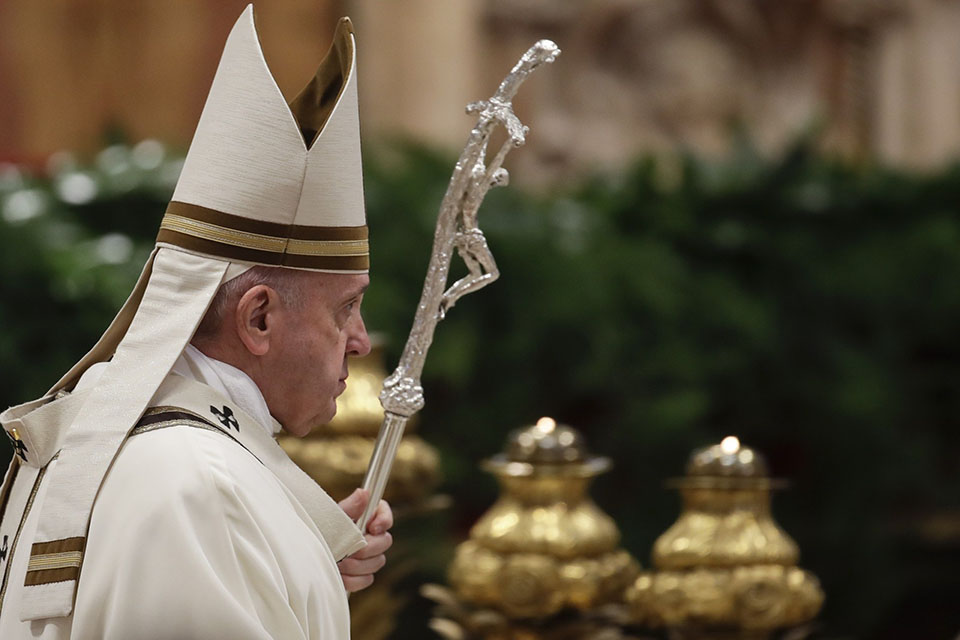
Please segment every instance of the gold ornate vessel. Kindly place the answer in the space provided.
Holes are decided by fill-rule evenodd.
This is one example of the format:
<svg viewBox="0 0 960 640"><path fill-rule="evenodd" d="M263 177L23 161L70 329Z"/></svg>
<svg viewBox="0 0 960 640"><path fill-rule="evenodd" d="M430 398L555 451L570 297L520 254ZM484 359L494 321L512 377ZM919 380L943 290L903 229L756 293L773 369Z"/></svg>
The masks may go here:
<svg viewBox="0 0 960 640"><path fill-rule="evenodd" d="M635 622L652 627L668 627L673 638L764 638L775 629L798 625L813 619L822 605L823 594L815 576L797 567L799 552L797 545L771 518L771 490L782 484L770 478L764 459L753 449L741 446L737 438L727 437L719 444L695 451L689 460L685 477L671 482L681 493L684 508L679 518L655 543L652 555L655 571L642 573L628 590L627 598Z"/></svg>
<svg viewBox="0 0 960 640"><path fill-rule="evenodd" d="M618 548L619 532L614 522L595 505L586 493L592 478L610 468L610 459L588 455L579 432L545 417L534 426L511 433L506 451L484 462L483 468L497 476L503 494L471 530L470 539L458 546L448 577L458 598L472 605L494 609L512 619L548 617L567 608L584 612L619 599L639 568L628 552Z"/></svg>
<svg viewBox="0 0 960 640"><path fill-rule="evenodd" d="M282 435L277 439L290 457L328 492L335 500L341 500L362 484L384 414L378 396L386 375L382 340L373 336L371 352L367 356L350 359L346 389L337 400L337 413L330 423L316 428L303 439ZM385 496L390 503L402 506L416 504L429 496L440 483L439 456L433 447L411 432L409 428L401 441Z"/></svg>

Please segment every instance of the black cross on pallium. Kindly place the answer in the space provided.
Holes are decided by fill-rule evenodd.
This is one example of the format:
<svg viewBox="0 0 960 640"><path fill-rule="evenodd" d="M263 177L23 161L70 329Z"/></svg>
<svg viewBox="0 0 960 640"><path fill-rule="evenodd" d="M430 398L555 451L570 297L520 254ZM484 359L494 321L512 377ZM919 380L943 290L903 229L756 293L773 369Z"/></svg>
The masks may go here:
<svg viewBox="0 0 960 640"><path fill-rule="evenodd" d="M15 450L16 455L21 458L25 462L27 462L27 458L25 454L29 452L27 448L24 443L20 440L13 437L10 433L5 430L7 436Z"/></svg>
<svg viewBox="0 0 960 640"><path fill-rule="evenodd" d="M240 429L239 424L231 408L225 405L223 406L222 410L219 410L215 407L211 405L210 408L211 412L215 415L222 424L228 428L235 428L239 433Z"/></svg>
<svg viewBox="0 0 960 640"><path fill-rule="evenodd" d="M4 562L6 559L8 551L8 535L3 536L2 548L0 548L0 562Z"/></svg>

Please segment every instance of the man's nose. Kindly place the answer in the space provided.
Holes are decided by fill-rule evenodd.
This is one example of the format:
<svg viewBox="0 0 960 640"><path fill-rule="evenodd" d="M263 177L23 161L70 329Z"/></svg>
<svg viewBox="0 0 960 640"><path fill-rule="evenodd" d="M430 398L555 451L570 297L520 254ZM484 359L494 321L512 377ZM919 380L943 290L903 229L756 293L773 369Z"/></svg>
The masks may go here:
<svg viewBox="0 0 960 640"><path fill-rule="evenodd" d="M371 348L370 340L363 321L362 317L358 315L353 329L347 344L347 354L360 357L365 356L370 352Z"/></svg>

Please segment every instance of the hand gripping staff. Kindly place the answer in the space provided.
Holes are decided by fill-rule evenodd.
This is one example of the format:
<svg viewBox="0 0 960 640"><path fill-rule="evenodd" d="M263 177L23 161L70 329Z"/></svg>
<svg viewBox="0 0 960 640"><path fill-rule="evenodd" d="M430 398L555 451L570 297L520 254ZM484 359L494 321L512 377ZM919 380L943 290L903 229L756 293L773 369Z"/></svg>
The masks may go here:
<svg viewBox="0 0 960 640"><path fill-rule="evenodd" d="M433 246L422 293L409 336L397 367L385 381L379 399L386 412L362 487L370 491L370 500L357 525L364 532L383 494L407 420L425 406L420 377L437 324L462 296L482 288L497 279L499 272L482 231L477 224L477 214L480 204L490 188L508 184L508 172L501 166L509 150L524 144L528 128L522 124L513 112L511 101L522 83L532 71L543 63L553 62L561 51L551 40L541 40L531 47L520 59L490 99L469 104L466 113L478 113L478 120L456 165L439 211ZM444 291L454 248L465 262L469 273ZM490 137L499 123L509 135L488 165L486 159Z"/></svg>

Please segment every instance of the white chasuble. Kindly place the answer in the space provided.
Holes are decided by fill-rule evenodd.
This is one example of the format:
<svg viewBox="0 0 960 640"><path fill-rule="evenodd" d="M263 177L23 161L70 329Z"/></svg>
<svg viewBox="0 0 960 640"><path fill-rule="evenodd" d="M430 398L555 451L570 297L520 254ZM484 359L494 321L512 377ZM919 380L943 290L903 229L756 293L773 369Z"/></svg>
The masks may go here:
<svg viewBox="0 0 960 640"><path fill-rule="evenodd" d="M278 423L262 424L267 407L252 381L236 369L208 359L190 346L160 389L140 427L125 442L102 484L92 513L72 616L22 621L18 597L27 569L29 551L12 554L0 610L0 638L248 639L263 638L342 640L349 638L349 610L336 559L363 546L360 533L327 495L288 459L271 436ZM30 502L43 501L41 470L21 464L8 499L3 530L17 533L9 526ZM33 508L19 530L20 538L32 540L37 510ZM172 411L183 411L188 419L169 419ZM90 382L85 379L74 392L81 395Z"/></svg>

